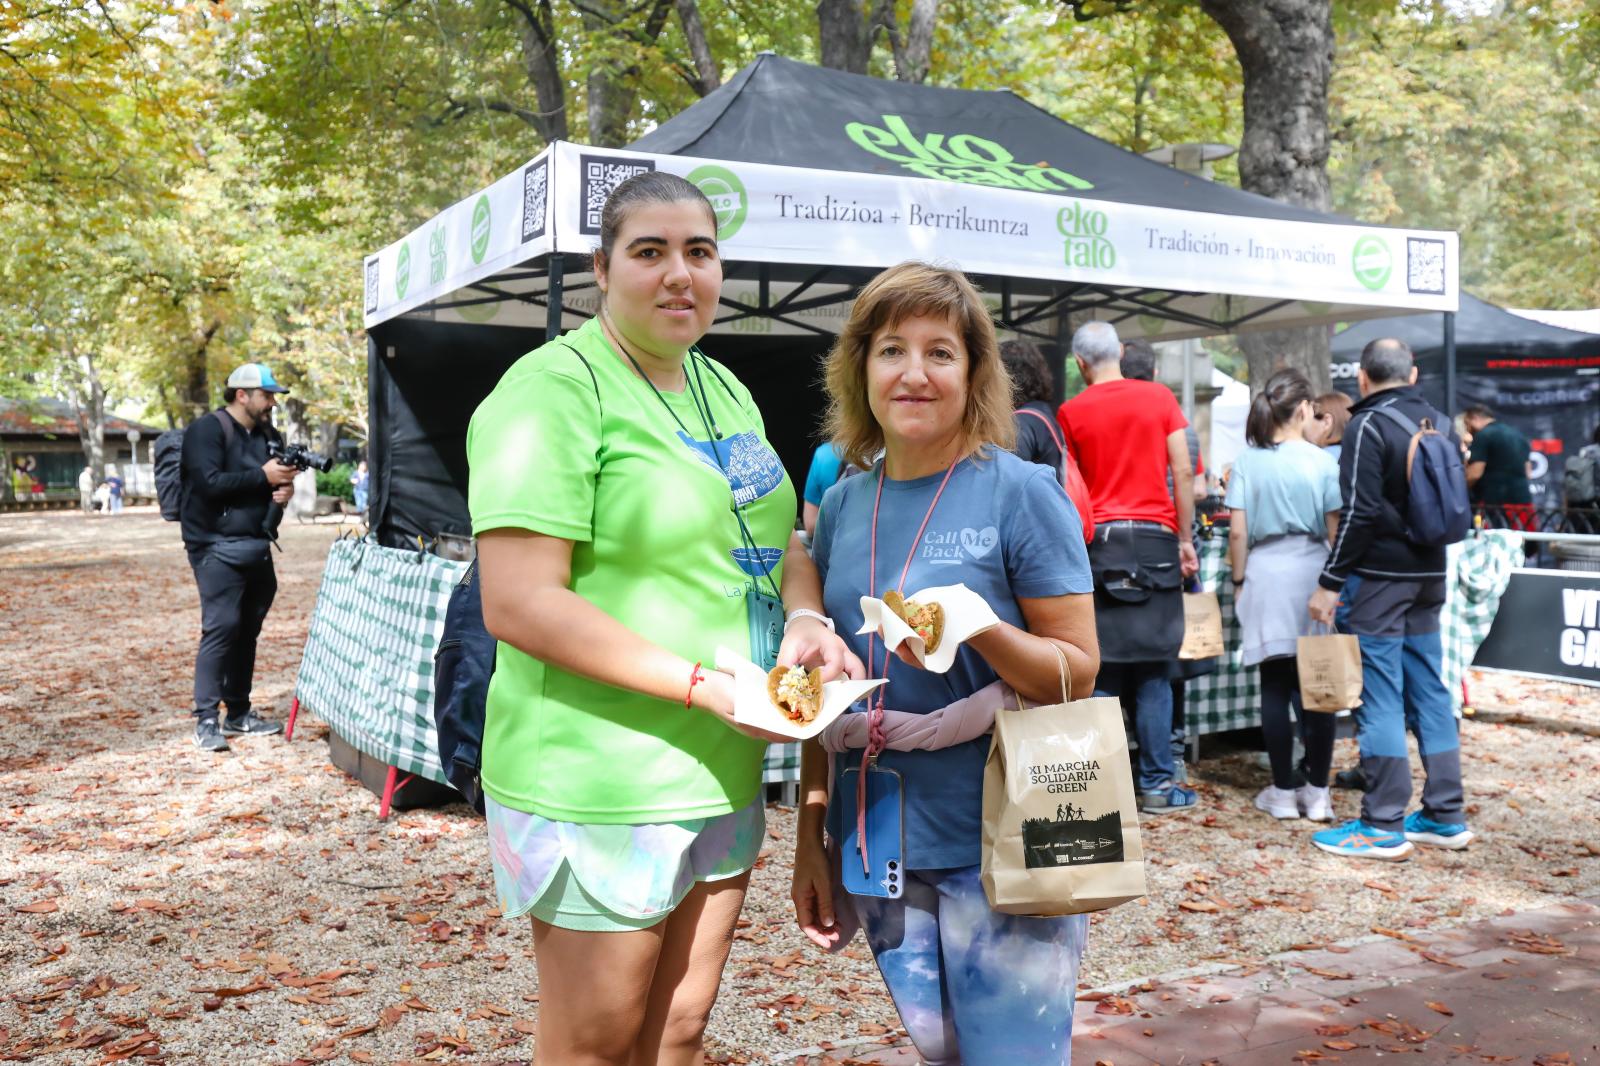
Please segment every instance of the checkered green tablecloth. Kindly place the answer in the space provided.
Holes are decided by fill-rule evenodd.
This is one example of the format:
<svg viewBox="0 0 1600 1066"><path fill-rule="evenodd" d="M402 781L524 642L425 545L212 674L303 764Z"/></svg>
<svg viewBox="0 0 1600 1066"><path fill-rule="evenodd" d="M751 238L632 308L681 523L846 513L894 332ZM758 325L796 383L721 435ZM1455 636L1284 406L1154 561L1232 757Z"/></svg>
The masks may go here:
<svg viewBox="0 0 1600 1066"><path fill-rule="evenodd" d="M417 552L385 548L370 541L339 540L330 549L298 677L296 695L303 707L318 715L354 747L405 772L443 783L432 711L434 694L433 657L442 633L450 592L468 565ZM799 780L800 745L770 746L763 766L763 782L776 783Z"/></svg>
<svg viewBox="0 0 1600 1066"><path fill-rule="evenodd" d="M330 548L297 681L296 694L303 707L318 715L355 748L402 771L443 783L432 711L434 687L433 659L442 631L450 591L468 565L428 554L382 547L369 540L341 539Z"/></svg>
<svg viewBox="0 0 1600 1066"><path fill-rule="evenodd" d="M1258 668L1241 665L1241 630L1234 612L1234 590L1229 576L1226 529L1218 529L1212 537L1199 540L1199 580L1203 590L1217 593L1223 622L1225 653L1218 660L1218 668L1215 673L1187 681L1185 706L1190 733L1200 735L1260 725L1260 683Z"/></svg>
<svg viewBox="0 0 1600 1066"><path fill-rule="evenodd" d="M1458 710L1462 705L1462 678L1492 626L1497 606L1509 583L1512 570L1523 565L1525 557L1522 539L1517 533L1504 530L1484 530L1473 533L1465 542L1449 547L1450 579L1447 583L1446 599L1441 618L1443 649L1442 678Z"/></svg>
<svg viewBox="0 0 1600 1066"><path fill-rule="evenodd" d="M1509 531L1480 531L1448 550L1449 574L1441 623L1444 652L1441 675L1457 710L1462 706L1461 677L1491 628L1496 607L1509 581L1511 569L1522 565L1524 555L1520 537ZM1240 630L1234 614L1233 590L1226 560L1227 544L1225 530L1199 544L1201 586L1218 594L1224 625L1225 654L1219 661L1218 673L1187 682L1186 704L1191 732L1201 734L1259 726L1259 670L1239 665Z"/></svg>

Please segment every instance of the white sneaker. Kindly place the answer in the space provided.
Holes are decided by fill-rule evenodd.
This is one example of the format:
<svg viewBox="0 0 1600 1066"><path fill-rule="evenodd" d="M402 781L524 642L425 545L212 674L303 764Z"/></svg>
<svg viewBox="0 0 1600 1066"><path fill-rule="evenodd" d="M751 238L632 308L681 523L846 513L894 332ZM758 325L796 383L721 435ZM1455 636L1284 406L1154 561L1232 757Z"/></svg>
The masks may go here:
<svg viewBox="0 0 1600 1066"><path fill-rule="evenodd" d="M1329 788L1304 785L1295 790L1294 797L1301 815L1309 820L1321 822L1333 821L1333 812Z"/></svg>
<svg viewBox="0 0 1600 1066"><path fill-rule="evenodd" d="M1281 789L1269 785L1258 794L1254 801L1254 806L1280 820L1292 820L1301 817L1295 791Z"/></svg>

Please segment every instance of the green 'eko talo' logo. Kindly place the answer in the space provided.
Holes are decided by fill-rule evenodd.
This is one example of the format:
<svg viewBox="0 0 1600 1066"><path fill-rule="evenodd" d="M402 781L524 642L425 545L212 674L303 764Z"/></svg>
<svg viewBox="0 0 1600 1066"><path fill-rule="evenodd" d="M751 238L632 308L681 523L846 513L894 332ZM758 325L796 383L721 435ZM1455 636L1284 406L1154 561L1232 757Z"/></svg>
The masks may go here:
<svg viewBox="0 0 1600 1066"><path fill-rule="evenodd" d="M409 284L411 269L411 257L409 249L409 243L405 243L398 254L396 264L395 290L397 299L404 299Z"/></svg>
<svg viewBox="0 0 1600 1066"><path fill-rule="evenodd" d="M1058 229L1065 239L1064 258L1067 265L1084 269L1110 269L1116 265L1116 249L1107 236L1109 219L1105 211L1088 207L1081 201L1072 201L1069 205L1060 209L1057 215Z"/></svg>
<svg viewBox="0 0 1600 1066"><path fill-rule="evenodd" d="M447 245L443 224L435 224L429 236L428 246L429 252L429 285L436 285L443 281L447 270Z"/></svg>
<svg viewBox="0 0 1600 1066"><path fill-rule="evenodd" d="M471 256L474 263L481 263L486 253L489 244L491 232L491 208L487 194L480 196L475 205L471 216L470 245Z"/></svg>
<svg viewBox="0 0 1600 1066"><path fill-rule="evenodd" d="M1393 258L1387 242L1377 235L1367 234L1357 240L1352 251L1352 270L1357 281L1367 289L1375 291L1382 289L1389 279L1393 268Z"/></svg>
<svg viewBox="0 0 1600 1066"><path fill-rule="evenodd" d="M717 228L716 236L719 241L732 238L738 231L747 217L748 209L748 197L741 180L729 168L713 165L706 165L696 169L687 176L687 180L699 187L711 203L714 211Z"/></svg>
<svg viewBox="0 0 1600 1066"><path fill-rule="evenodd" d="M882 115L882 127L860 122L849 122L844 129L848 138L864 151L896 163L923 177L994 187L1057 193L1093 189L1093 183L1044 162L1032 163L1021 162L1004 146L973 134L914 133L901 115Z"/></svg>

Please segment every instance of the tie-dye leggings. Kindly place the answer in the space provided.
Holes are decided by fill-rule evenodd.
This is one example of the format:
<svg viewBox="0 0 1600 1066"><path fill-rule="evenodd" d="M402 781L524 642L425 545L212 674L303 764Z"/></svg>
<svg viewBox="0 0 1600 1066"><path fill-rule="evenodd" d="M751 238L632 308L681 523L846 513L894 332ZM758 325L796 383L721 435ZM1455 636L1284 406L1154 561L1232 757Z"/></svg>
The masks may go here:
<svg viewBox="0 0 1600 1066"><path fill-rule="evenodd" d="M1071 1036L1077 977L1088 929L1087 915L1043 919L1008 915L991 910L982 889L979 866L950 869L908 871L901 900L853 897L862 927L902 1021L926 1066L1067 1066L1071 1060Z"/></svg>

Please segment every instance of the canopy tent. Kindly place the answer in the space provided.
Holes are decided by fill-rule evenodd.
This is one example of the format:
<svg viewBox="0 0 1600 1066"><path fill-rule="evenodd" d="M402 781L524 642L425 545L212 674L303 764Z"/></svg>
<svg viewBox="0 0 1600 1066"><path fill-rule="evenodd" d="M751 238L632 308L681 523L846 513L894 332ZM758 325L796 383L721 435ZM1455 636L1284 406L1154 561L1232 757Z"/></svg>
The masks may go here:
<svg viewBox="0 0 1600 1066"><path fill-rule="evenodd" d="M986 288L999 326L1053 343L1069 312L1113 321L1123 333L1167 340L1263 328L1328 324L1407 311L1455 311L1457 239L1455 233L1382 229L1286 205L1185 175L1098 140L1007 92L976 92L897 83L821 69L764 54L721 88L624 151L557 142L517 171L456 205L365 261L365 321L369 334L372 520L384 544L466 529L464 434L470 412L516 356L594 313L597 294L585 263L598 235L599 212L611 187L635 173L657 169L685 175L712 198L728 278L710 349L749 385L768 416L769 435L792 474L802 473L819 404L816 362L859 285L879 269L908 258L934 259L963 268Z"/></svg>
<svg viewBox="0 0 1600 1066"><path fill-rule="evenodd" d="M1444 347L1440 314L1406 316L1354 325L1333 337L1331 358L1334 385L1355 396L1360 352L1372 340L1390 336L1405 341L1416 356L1421 387L1433 405L1453 415L1458 404L1483 403L1527 435L1534 447L1532 487L1536 503L1561 504L1561 476L1566 458L1587 443L1600 417L1600 334L1581 332L1534 321L1463 293L1454 323L1455 357L1453 367Z"/></svg>

